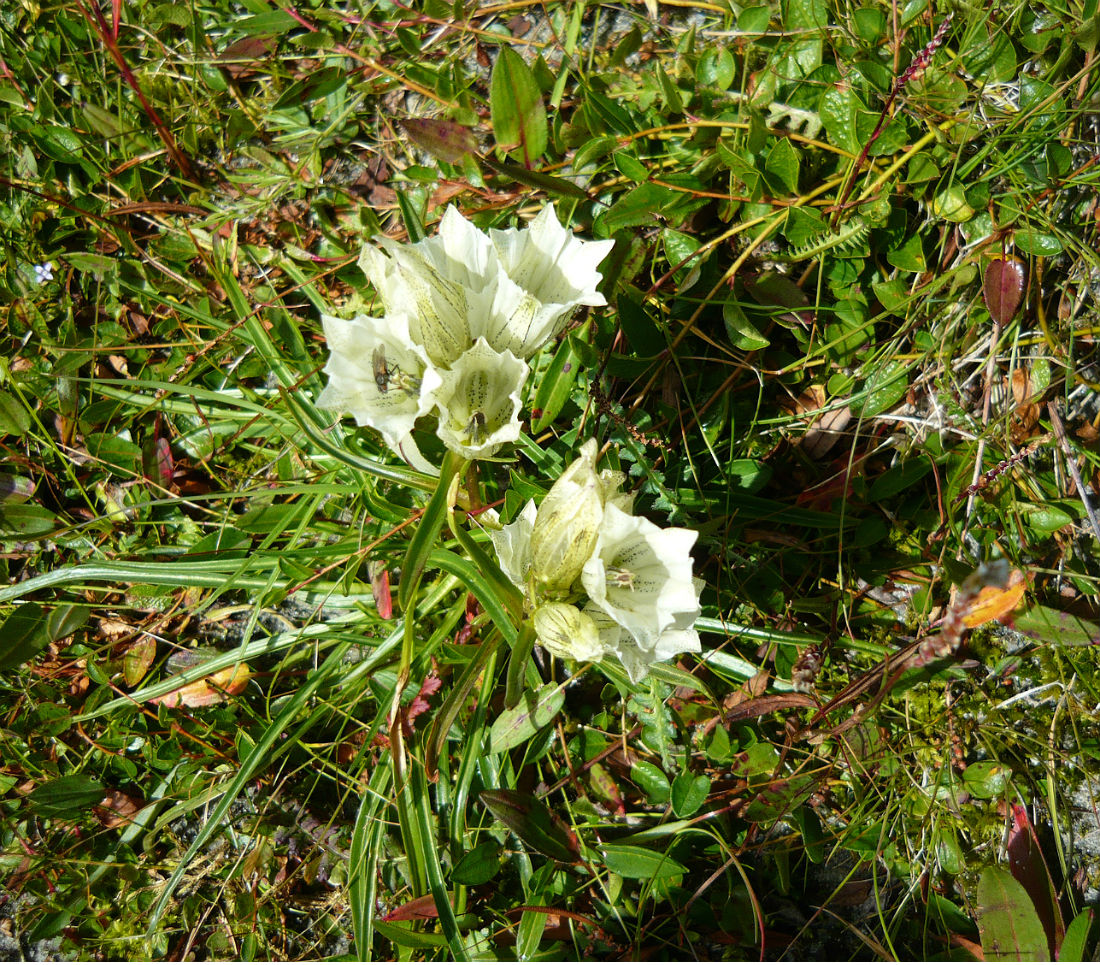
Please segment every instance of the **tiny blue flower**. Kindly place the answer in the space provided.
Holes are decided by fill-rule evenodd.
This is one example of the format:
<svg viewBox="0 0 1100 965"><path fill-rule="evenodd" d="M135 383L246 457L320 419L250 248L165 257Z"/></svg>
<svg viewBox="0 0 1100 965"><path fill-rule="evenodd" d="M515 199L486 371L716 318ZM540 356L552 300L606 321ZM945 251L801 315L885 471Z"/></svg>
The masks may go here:
<svg viewBox="0 0 1100 965"><path fill-rule="evenodd" d="M36 284L41 285L54 279L52 262L46 262L46 263L34 266Z"/></svg>

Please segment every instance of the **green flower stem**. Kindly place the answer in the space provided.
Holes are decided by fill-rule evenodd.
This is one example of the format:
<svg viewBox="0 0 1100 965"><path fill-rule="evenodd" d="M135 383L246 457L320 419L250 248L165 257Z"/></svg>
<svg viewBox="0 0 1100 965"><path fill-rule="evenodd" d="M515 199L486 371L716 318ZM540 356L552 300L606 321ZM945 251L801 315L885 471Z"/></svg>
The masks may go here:
<svg viewBox="0 0 1100 965"><path fill-rule="evenodd" d="M409 862L410 878L416 896L425 894L428 888L428 871L425 865L425 854L434 846L421 838L422 828L407 777L407 762L400 710L402 693L408 682L416 645L416 622L411 611L427 562L438 540L454 494L453 484L465 469L465 460L449 451L444 459L438 484L410 541L402 569L398 592L399 605L406 617L401 653L390 713L390 740L398 816L402 839Z"/></svg>
<svg viewBox="0 0 1100 965"><path fill-rule="evenodd" d="M446 699L435 716L427 740L424 769L429 780L435 781L438 770L438 764L449 733L470 692L486 668L492 668L494 659L501 642L501 635L497 629L491 629L487 634L477 653L452 687Z"/></svg>
<svg viewBox="0 0 1100 965"><path fill-rule="evenodd" d="M504 605L515 623L519 623L523 614L523 596L504 574L496 562L458 521L452 506L448 513L448 524L455 538L479 572L498 601Z"/></svg>
<svg viewBox="0 0 1100 965"><path fill-rule="evenodd" d="M521 625L519 634L512 649L507 671L505 698L505 706L510 709L516 706L522 697L527 670L535 641L535 631L533 625L528 621Z"/></svg>
<svg viewBox="0 0 1100 965"><path fill-rule="evenodd" d="M445 456L436 488L410 541L403 565L398 590L398 601L403 611L408 612L417 590L429 557L438 539L449 510L452 497L452 482L464 472L466 460L449 450Z"/></svg>

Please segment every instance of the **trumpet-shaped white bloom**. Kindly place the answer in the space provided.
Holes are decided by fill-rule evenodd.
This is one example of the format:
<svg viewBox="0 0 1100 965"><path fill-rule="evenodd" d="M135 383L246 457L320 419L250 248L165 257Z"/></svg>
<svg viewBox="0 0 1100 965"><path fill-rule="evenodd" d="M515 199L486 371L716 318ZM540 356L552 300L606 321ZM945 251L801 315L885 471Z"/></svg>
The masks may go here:
<svg viewBox="0 0 1100 965"><path fill-rule="evenodd" d="M520 590L526 592L531 566L531 537L537 513L536 503L529 499L526 505L511 523L489 531L489 535L495 549L500 566L506 577ZM496 522L495 511L490 510L485 514L494 513L489 518L492 522Z"/></svg>
<svg viewBox="0 0 1100 965"><path fill-rule="evenodd" d="M631 634L642 651L654 651L661 636L668 630L693 624L699 613L698 594L692 579L692 562L690 550L698 535L696 531L679 528L661 528L644 518L630 515L610 504L605 510L595 551L583 567L580 579L592 602Z"/></svg>
<svg viewBox="0 0 1100 965"><path fill-rule="evenodd" d="M445 211L436 235L411 245L381 237L363 249L359 260L385 310L385 318L322 319L332 355L325 368L330 380L317 404L351 412L359 423L379 429L388 445L419 470L434 471L412 440L413 424L423 416L435 414L438 438L450 449L472 459L492 457L502 446L519 438L520 394L529 371L525 360L563 329L571 312L581 305L605 305L606 301L596 288L602 277L596 269L614 243L581 241L560 224L551 205L523 229L481 231L452 206ZM630 498L618 492L623 476L605 471L588 483L588 494L630 510ZM539 569L559 592L567 589L563 577ZM574 582L584 558L567 561Z"/></svg>
<svg viewBox="0 0 1100 965"><path fill-rule="evenodd" d="M596 440L590 440L582 446L580 456L570 464L551 488L538 509L531 540L533 576L543 592L551 596L567 594L595 547L603 514L604 500L603 484L595 469Z"/></svg>
<svg viewBox="0 0 1100 965"><path fill-rule="evenodd" d="M432 472L432 467L423 459L410 434L416 420L432 409L432 394L441 384L441 376L430 364L424 352L410 341L407 317L395 312L380 319L362 315L347 320L323 314L322 321L330 352L324 371L329 377L328 385L317 400L319 406L350 413L358 424L377 429L390 447L418 469Z"/></svg>
<svg viewBox="0 0 1100 965"><path fill-rule="evenodd" d="M573 311L579 306L603 306L607 299L596 289L603 277L596 269L614 246L614 241L582 241L560 224L552 205L547 205L529 225L521 229L491 229L490 235L502 272L495 291L491 312L486 315L480 332L494 348L510 350L527 359L563 329Z"/></svg>
<svg viewBox="0 0 1100 965"><path fill-rule="evenodd" d="M519 438L521 427L518 415L522 405L520 395L529 371L527 364L509 352L497 353L481 338L473 346L456 359L451 368L440 372L441 384L432 394L432 400L437 407L439 421L437 434L447 447L469 459L488 459L503 445Z"/></svg>
<svg viewBox="0 0 1100 965"><path fill-rule="evenodd" d="M487 236L466 219L452 206L444 213L437 235L414 244L401 244L385 237L377 238L387 254L372 246L364 247L358 264L371 281L387 312L403 312L409 317L409 329L412 340L422 346L433 363L442 366L450 365L471 345L479 333L472 332L471 318L480 319L487 315L491 308L500 273L497 255Z"/></svg>
<svg viewBox="0 0 1100 965"><path fill-rule="evenodd" d="M589 618L598 630L602 654L618 657L633 684L640 682L654 663L669 660L681 652L701 652L701 641L693 626L699 610L678 614L675 622L658 636L652 648L641 647L631 632L617 622L595 603L589 602L582 613Z"/></svg>

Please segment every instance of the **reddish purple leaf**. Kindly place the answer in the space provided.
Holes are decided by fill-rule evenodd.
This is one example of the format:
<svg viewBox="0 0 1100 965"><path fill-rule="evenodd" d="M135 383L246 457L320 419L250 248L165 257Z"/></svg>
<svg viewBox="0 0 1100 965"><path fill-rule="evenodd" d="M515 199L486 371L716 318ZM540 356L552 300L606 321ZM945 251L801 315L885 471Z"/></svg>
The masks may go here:
<svg viewBox="0 0 1100 965"><path fill-rule="evenodd" d="M382 921L386 922L409 921L423 921L438 918L438 912L434 897L430 894L413 899L394 909L382 917Z"/></svg>
<svg viewBox="0 0 1100 965"><path fill-rule="evenodd" d="M1026 273L1022 262L1015 258L1009 259L996 258L988 265L984 275L983 298L993 320L999 324L1004 325L1014 317L1020 306L1026 281Z"/></svg>
<svg viewBox="0 0 1100 965"><path fill-rule="evenodd" d="M402 119L400 123L413 142L440 160L453 163L461 161L465 156L477 153L477 140L474 131L455 122L441 119L410 119Z"/></svg>

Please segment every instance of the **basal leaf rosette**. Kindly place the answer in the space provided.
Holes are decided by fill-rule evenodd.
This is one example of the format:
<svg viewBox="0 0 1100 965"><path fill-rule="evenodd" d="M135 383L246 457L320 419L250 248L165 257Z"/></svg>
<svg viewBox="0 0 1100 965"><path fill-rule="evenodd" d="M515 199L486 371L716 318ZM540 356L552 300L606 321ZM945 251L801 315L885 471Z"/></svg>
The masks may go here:
<svg viewBox="0 0 1100 965"><path fill-rule="evenodd" d="M470 319L483 319L491 309L500 273L498 257L488 237L451 205L445 212L436 235L414 244L403 244L382 236L375 239L381 248L366 246L361 253L358 263L373 285L387 312L400 312L408 315L410 336L415 343L422 346L432 363L445 367L455 362L481 332L475 332Z"/></svg>
<svg viewBox="0 0 1100 965"><path fill-rule="evenodd" d="M613 247L614 241L583 241L559 223L553 205L547 205L526 228L491 229L489 236L498 259L501 273L496 286L491 310L484 318L480 332L493 347L501 351L508 349L519 357L528 358L562 330L578 306L606 306L606 298L596 289L603 277L596 269Z"/></svg>
<svg viewBox="0 0 1100 965"><path fill-rule="evenodd" d="M692 624L699 613L698 594L692 576L691 549L698 535L696 531L672 527L662 529L644 517L632 516L611 504L605 510L595 550L581 571L581 582L592 603L630 633L643 650L653 650L662 634L678 622L684 614L690 615Z"/></svg>
<svg viewBox="0 0 1100 965"><path fill-rule="evenodd" d="M407 316L394 312L382 318L359 315L349 320L323 314L322 322L330 353L323 371L329 376L328 384L316 401L318 406L351 414L359 425L377 429L390 448L417 469L428 472L437 472L421 455L410 434L416 420L429 411L434 403L432 395L441 383L441 378L422 349L410 341Z"/></svg>
<svg viewBox="0 0 1100 965"><path fill-rule="evenodd" d="M522 405L520 396L529 371L527 363L508 352L496 352L481 338L440 374L440 384L431 395L438 417L437 435L448 448L469 459L486 459L492 457L502 446L519 438L521 426L518 416Z"/></svg>

